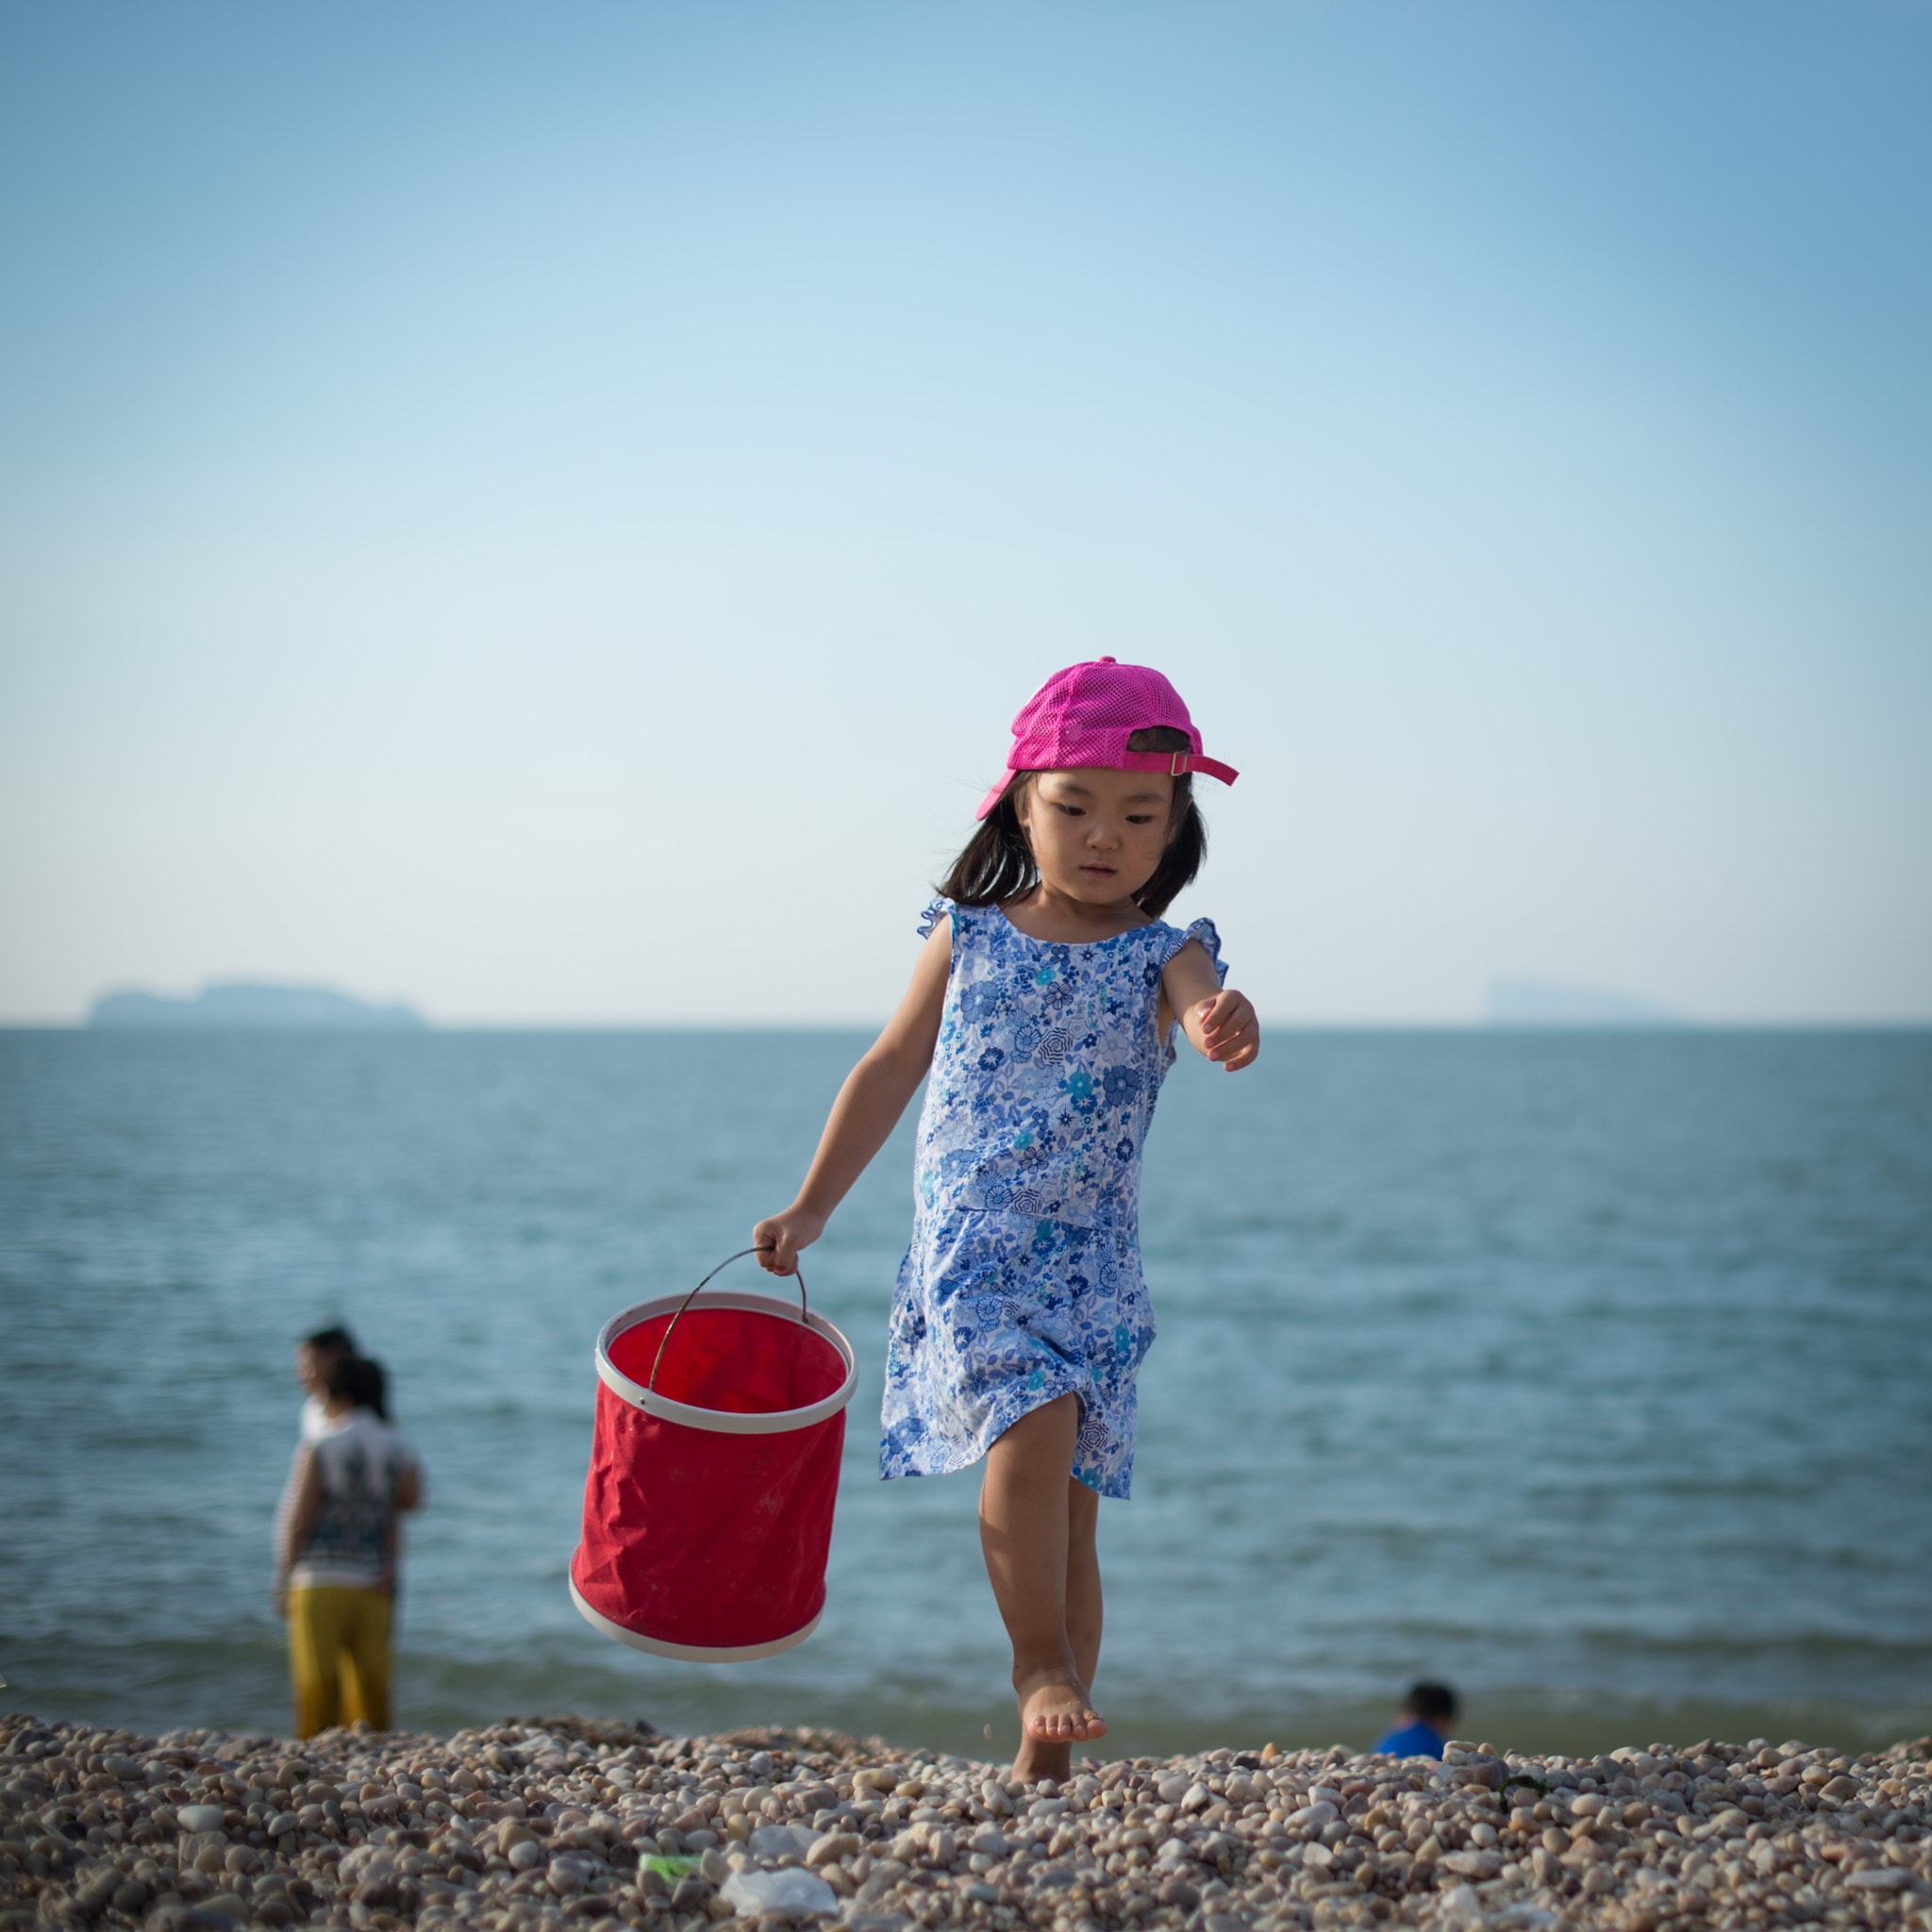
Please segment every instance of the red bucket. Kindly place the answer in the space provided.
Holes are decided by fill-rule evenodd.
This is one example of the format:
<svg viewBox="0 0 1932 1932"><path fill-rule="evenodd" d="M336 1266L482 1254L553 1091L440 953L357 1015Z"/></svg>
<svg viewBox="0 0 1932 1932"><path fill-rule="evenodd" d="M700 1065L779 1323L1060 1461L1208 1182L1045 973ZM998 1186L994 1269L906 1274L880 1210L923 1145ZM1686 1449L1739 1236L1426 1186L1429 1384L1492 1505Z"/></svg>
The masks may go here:
<svg viewBox="0 0 1932 1932"><path fill-rule="evenodd" d="M774 1655L804 1641L820 1621L843 1437L843 1412L858 1379L854 1350L837 1327L806 1307L802 1276L799 1309L759 1292L706 1290L710 1274L694 1291L633 1306L606 1324L596 1343L597 1408L580 1543L571 1565L571 1595L583 1615L603 1633L641 1650L698 1662L746 1660Z"/></svg>

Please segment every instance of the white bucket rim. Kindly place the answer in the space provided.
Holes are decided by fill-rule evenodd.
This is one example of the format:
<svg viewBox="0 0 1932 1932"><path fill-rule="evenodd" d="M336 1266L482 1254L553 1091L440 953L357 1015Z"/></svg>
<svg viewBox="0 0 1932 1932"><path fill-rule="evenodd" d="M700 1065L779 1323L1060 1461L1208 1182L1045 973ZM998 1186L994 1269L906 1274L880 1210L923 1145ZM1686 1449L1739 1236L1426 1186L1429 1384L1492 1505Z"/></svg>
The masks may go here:
<svg viewBox="0 0 1932 1932"><path fill-rule="evenodd" d="M571 1596L577 1609L591 1625L605 1635L640 1651L680 1660L698 1662L727 1662L755 1660L780 1654L804 1642L815 1630L823 1617L823 1609L805 1626L780 1639L762 1643L737 1647L708 1647L682 1645L649 1638L610 1620L593 1608L583 1596L572 1575L568 1578Z"/></svg>
<svg viewBox="0 0 1932 1932"><path fill-rule="evenodd" d="M841 1387L811 1406L764 1414L720 1411L677 1402L625 1376L610 1360L609 1348L619 1335L657 1316L676 1310L688 1301L684 1294L669 1294L632 1306L610 1319L600 1331L593 1357L599 1380L624 1402L659 1419L708 1431L734 1434L783 1433L817 1425L844 1409L856 1389L858 1373L856 1352L841 1331L818 1312L801 1313L775 1295L750 1291L705 1289L688 1302L691 1307L734 1308L803 1323L836 1349L846 1369Z"/></svg>

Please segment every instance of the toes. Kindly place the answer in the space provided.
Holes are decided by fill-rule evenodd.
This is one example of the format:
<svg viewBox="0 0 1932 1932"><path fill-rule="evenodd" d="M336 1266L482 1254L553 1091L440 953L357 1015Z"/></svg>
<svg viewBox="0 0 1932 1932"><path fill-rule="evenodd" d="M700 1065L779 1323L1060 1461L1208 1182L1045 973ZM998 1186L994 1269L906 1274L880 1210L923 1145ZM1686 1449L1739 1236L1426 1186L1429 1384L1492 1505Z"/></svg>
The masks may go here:
<svg viewBox="0 0 1932 1932"><path fill-rule="evenodd" d="M1107 1734L1107 1725L1097 1713L1082 1702L1073 1709L1026 1709L1023 1701L1022 1729L1023 1735L1046 1744L1058 1746ZM1036 1691L1036 1695L1051 1695Z"/></svg>
<svg viewBox="0 0 1932 1932"><path fill-rule="evenodd" d="M1042 1741L1055 1743L1078 1741L1106 1736L1108 1728L1106 1723L1096 1712L1084 1711L1077 1714L1040 1713L1027 1717L1024 1725L1025 1732Z"/></svg>
<svg viewBox="0 0 1932 1932"><path fill-rule="evenodd" d="M1099 1737L1107 1727L1092 1716L1070 1717L1055 1708L1055 1712L1037 1712L1021 1726L1028 1737L1037 1737L1045 1744L1073 1744L1084 1737Z"/></svg>

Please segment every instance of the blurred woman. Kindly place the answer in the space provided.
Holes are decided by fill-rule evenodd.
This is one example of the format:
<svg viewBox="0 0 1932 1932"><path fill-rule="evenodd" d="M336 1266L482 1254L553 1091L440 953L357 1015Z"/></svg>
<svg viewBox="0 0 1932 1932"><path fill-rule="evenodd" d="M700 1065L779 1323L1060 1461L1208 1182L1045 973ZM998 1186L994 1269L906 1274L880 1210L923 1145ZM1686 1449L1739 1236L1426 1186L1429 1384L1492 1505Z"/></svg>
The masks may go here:
<svg viewBox="0 0 1932 1932"><path fill-rule="evenodd" d="M398 1517L421 1503L420 1466L403 1436L386 1418L385 1377L377 1362L346 1355L322 1367L323 1424L316 1437L298 1447L291 1480L293 1501L281 1533L275 1586L275 1604L287 1616L298 1736L306 1738L335 1725L365 1719L377 1730L390 1728L390 1638L398 1551Z"/></svg>

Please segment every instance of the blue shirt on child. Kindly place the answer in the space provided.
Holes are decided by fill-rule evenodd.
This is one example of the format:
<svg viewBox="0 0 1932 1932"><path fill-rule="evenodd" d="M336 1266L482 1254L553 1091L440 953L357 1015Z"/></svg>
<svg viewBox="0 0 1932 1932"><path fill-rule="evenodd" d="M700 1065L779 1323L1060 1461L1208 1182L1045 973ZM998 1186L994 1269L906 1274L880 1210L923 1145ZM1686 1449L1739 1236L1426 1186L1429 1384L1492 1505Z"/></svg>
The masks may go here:
<svg viewBox="0 0 1932 1932"><path fill-rule="evenodd" d="M1435 1729L1418 1719L1406 1726L1385 1735L1372 1747L1374 1753L1399 1757L1425 1756L1438 1759L1442 1758L1444 1740Z"/></svg>

